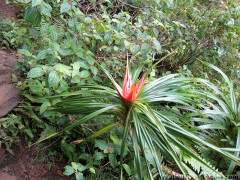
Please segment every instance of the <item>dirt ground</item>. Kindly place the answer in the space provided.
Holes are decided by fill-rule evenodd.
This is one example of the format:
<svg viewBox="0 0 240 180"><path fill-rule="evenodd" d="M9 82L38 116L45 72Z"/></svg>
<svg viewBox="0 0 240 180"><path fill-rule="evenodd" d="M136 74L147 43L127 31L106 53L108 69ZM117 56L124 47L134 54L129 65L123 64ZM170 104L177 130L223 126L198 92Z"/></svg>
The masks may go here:
<svg viewBox="0 0 240 180"><path fill-rule="evenodd" d="M17 19L16 14L16 7L14 5L10 4L6 4L5 0L0 0L0 20L3 19L7 19L7 18L12 20L16 20Z"/></svg>
<svg viewBox="0 0 240 180"><path fill-rule="evenodd" d="M0 148L0 180L9 180L7 179L2 179L1 176L1 172L3 172L15 177L20 180L20 179L31 180L48 180L52 179L59 180L64 180L67 178L63 176L62 171L62 167L64 167L64 165L63 161L57 162L49 169L49 168L46 163L42 163L37 157L37 153L34 150L34 148L26 148L26 144L24 144L22 140L22 142L20 143L16 143L11 149L13 150L14 154L15 155L12 155L2 148L1 150Z"/></svg>

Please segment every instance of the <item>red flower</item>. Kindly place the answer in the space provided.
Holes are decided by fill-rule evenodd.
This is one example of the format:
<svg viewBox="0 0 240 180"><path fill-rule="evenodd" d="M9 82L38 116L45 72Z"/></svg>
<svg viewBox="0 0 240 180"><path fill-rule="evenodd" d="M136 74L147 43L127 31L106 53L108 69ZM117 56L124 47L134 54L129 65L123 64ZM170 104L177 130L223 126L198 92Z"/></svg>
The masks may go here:
<svg viewBox="0 0 240 180"><path fill-rule="evenodd" d="M125 100L129 102L131 101L135 101L138 94L140 90L144 84L145 80L145 74L138 83L136 86L134 82L132 82L130 73L129 72L128 64L127 62L126 73L124 79L123 85L122 89L115 81L113 81L116 88L118 92Z"/></svg>

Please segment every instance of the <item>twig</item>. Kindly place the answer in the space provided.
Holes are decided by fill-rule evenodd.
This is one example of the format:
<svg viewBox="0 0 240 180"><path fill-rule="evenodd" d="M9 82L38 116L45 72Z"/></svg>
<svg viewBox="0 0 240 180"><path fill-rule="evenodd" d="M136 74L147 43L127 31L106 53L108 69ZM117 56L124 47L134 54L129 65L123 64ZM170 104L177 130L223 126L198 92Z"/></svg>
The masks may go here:
<svg viewBox="0 0 240 180"><path fill-rule="evenodd" d="M95 132L89 128L85 126L83 125L85 124L81 124L81 126L87 129L93 133Z"/></svg>
<svg viewBox="0 0 240 180"><path fill-rule="evenodd" d="M78 39L74 33L73 33L67 28L60 23L53 17L51 18L59 25L64 28L72 35L73 35L76 40L77 45L79 45Z"/></svg>
<svg viewBox="0 0 240 180"><path fill-rule="evenodd" d="M149 8L151 7L137 7L127 3L123 1L119 1L122 3L133 8L140 9L144 9Z"/></svg>
<svg viewBox="0 0 240 180"><path fill-rule="evenodd" d="M164 166L162 166L162 170L166 173L175 177L173 178L177 178L176 177L181 179L185 179L184 176L185 175L183 175L171 170ZM194 179L190 176L187 177L191 180L192 180Z"/></svg>
<svg viewBox="0 0 240 180"><path fill-rule="evenodd" d="M101 167L100 167L99 171L100 171L111 162L107 162L106 164Z"/></svg>
<svg viewBox="0 0 240 180"><path fill-rule="evenodd" d="M101 123L97 123L99 124L81 124L84 125L95 126L99 126Z"/></svg>
<svg viewBox="0 0 240 180"><path fill-rule="evenodd" d="M51 146L56 143L56 142L60 140L61 136L59 136L59 138L57 140L50 144L40 149L39 151L43 151L42 150L47 148Z"/></svg>

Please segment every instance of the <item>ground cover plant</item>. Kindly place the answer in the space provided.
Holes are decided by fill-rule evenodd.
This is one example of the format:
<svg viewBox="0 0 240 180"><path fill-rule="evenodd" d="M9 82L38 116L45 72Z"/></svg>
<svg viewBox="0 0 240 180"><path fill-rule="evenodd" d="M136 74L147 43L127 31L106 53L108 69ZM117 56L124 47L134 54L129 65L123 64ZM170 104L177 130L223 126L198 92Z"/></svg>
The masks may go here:
<svg viewBox="0 0 240 180"><path fill-rule="evenodd" d="M8 116L17 120L15 124L5 123L6 119L2 120L8 149L13 142L10 137L19 124L22 128L18 132L24 134L29 146L39 141L38 149L50 147L49 153L63 157L66 161L65 175L75 174L77 179L85 178L104 177L118 178L119 170L121 178L162 178L170 172L176 172L196 178L201 177L232 174L239 172L234 163L238 163L238 116L239 110L230 106L237 106L240 84L237 79L239 75L239 5L235 2L195 0L191 1L153 0L128 0L74 1L14 0L21 10L18 23L3 22L0 27L0 33L4 48L17 48L19 57L16 68L23 78L13 78L25 98L15 112L18 116ZM214 64L224 71L230 78L225 83L214 68L202 64L198 59ZM122 85L125 66L129 69L126 78L130 89L121 90L117 84ZM228 87L233 95L228 98ZM83 117L89 122L77 121ZM213 84L202 78L209 78ZM141 167L147 171L137 171ZM130 80L130 71L132 76L132 84ZM81 144L71 144L75 141ZM235 85L230 81L231 77ZM124 83L122 87L128 87ZM234 98L236 102L231 104Z"/></svg>

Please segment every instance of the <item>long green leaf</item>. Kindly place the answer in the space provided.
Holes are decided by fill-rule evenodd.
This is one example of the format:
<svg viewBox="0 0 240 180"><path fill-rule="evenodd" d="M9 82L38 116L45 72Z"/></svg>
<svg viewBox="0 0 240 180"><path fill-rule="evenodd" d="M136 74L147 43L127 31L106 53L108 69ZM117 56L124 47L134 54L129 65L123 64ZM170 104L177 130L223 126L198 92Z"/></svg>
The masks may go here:
<svg viewBox="0 0 240 180"><path fill-rule="evenodd" d="M143 106L139 104L138 103L136 107L142 112L150 119L155 123L159 130L159 131L164 139L165 142L168 148L171 153L174 160L177 164L180 169L186 178L187 176L186 171L183 166L182 163L177 156L177 154L174 149L174 148L170 142L169 141L166 135L166 130L161 122L155 115L150 107L146 104L145 103L146 107Z"/></svg>
<svg viewBox="0 0 240 180"><path fill-rule="evenodd" d="M236 165L236 163L232 161L230 164L229 169L228 167L227 175L231 175L232 174L234 169ZM236 145L236 149L240 149L240 127L238 127L237 141ZM235 157L238 158L239 156L240 151L238 151L234 153Z"/></svg>
<svg viewBox="0 0 240 180"><path fill-rule="evenodd" d="M60 131L49 136L45 138L40 140L41 141L37 141L36 143L33 144L36 144L46 140L59 134L68 130L70 130L75 127L83 123L84 123L89 120L107 111L115 108L116 106L117 105L112 105L96 111L78 120L76 120L78 121L74 123Z"/></svg>
<svg viewBox="0 0 240 180"><path fill-rule="evenodd" d="M107 126L100 130L96 132L84 139L80 140L73 141L72 143L77 144L82 142L96 137L103 133L104 133L113 127L118 126L123 126L120 124L113 124L108 126Z"/></svg>
<svg viewBox="0 0 240 180"><path fill-rule="evenodd" d="M131 122L131 118L130 118L131 116L132 106L131 106L128 111L128 113L126 117L125 123L123 136L122 141L121 150L120 159L120 163L119 178L121 180L123 180L123 156L126 143L127 139L128 132L130 128Z"/></svg>

